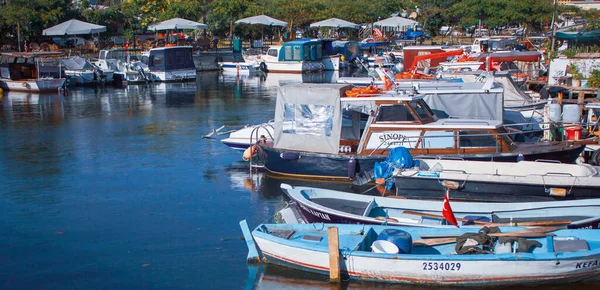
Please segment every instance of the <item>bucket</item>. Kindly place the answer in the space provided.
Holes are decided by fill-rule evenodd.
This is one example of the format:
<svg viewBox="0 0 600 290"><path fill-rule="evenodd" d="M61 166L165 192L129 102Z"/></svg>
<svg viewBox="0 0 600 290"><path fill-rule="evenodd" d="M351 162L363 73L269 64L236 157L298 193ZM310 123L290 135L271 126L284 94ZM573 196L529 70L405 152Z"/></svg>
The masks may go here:
<svg viewBox="0 0 600 290"><path fill-rule="evenodd" d="M411 253L412 247L412 239L411 235L407 232L401 230L395 229L384 229L378 236L377 240L387 241L392 243L399 249L399 253L403 254L407 254Z"/></svg>
<svg viewBox="0 0 600 290"><path fill-rule="evenodd" d="M372 252L377 253L386 253L395 254L399 253L399 250L397 246L391 242L383 240L375 240L371 246Z"/></svg>
<svg viewBox="0 0 600 290"><path fill-rule="evenodd" d="M567 140L572 141L580 140L582 132L582 131L581 127L577 126L576 127L572 127L566 128L567 138Z"/></svg>

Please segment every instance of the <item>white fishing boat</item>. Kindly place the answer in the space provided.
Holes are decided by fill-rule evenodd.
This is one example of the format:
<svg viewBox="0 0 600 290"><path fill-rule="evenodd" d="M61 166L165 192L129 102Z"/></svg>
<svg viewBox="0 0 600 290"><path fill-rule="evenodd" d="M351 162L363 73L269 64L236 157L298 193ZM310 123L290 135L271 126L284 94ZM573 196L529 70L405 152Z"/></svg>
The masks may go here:
<svg viewBox="0 0 600 290"><path fill-rule="evenodd" d="M421 159L416 167L404 169L398 169L395 173L396 186L400 192L411 192L415 194L431 196L439 193L442 188L440 181L454 182L458 186L454 191L456 196L473 199L477 197L484 199L508 200L520 197L529 197L541 199L575 199L596 198L600 197L600 177L596 167L586 164L562 164L554 162L544 162L522 161L514 163L455 160Z"/></svg>
<svg viewBox="0 0 600 290"><path fill-rule="evenodd" d="M56 92L65 85L65 79L62 73L60 63L57 58L62 53L44 52L7 52L0 54L0 88L10 91L35 92Z"/></svg>
<svg viewBox="0 0 600 290"><path fill-rule="evenodd" d="M108 68L106 69L101 69L86 59L86 58L76 56L74 57L66 58L61 60L64 70L65 76L74 80L77 85L86 85L100 83L109 83L113 82L114 71Z"/></svg>
<svg viewBox="0 0 600 290"><path fill-rule="evenodd" d="M317 40L304 39L284 43L282 46L271 46L266 54L254 56L247 56L247 61L251 61L264 64L264 69L270 73L294 73L315 72L324 70L324 66L322 60L322 44Z"/></svg>
<svg viewBox="0 0 600 290"><path fill-rule="evenodd" d="M196 80L196 69L192 55L192 46L173 46L171 47L165 47L153 48L147 53L142 53L142 62L148 66L147 70L145 72L150 81L166 82L189 81Z"/></svg>
<svg viewBox="0 0 600 290"><path fill-rule="evenodd" d="M344 279L380 281L378 282L446 286L495 286L566 283L596 279L600 274L600 233L596 230L562 230L546 233L549 229L532 229L526 230L516 227L500 227L498 232L488 229L458 228L423 228L365 225L327 224L262 224L250 233L243 220L240 224L249 249L249 260L260 259L275 264Z"/></svg>

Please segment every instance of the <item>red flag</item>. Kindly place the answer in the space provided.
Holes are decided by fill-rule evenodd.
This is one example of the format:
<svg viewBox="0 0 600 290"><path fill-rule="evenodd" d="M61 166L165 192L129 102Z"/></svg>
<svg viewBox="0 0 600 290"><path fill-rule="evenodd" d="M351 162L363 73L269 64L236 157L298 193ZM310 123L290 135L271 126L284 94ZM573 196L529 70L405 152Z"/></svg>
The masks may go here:
<svg viewBox="0 0 600 290"><path fill-rule="evenodd" d="M455 217L450 205L449 200L449 190L447 190L444 196L444 199L442 213L443 217L449 222L458 228L458 224Z"/></svg>

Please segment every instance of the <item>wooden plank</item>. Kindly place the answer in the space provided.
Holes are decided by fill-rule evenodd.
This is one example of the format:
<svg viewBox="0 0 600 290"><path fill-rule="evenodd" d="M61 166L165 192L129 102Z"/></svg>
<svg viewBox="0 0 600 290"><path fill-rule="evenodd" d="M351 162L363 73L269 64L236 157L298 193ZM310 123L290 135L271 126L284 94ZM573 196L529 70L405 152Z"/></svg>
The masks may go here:
<svg viewBox="0 0 600 290"><path fill-rule="evenodd" d="M446 244L455 243L457 238L453 237L448 237L450 238L434 238L428 239L414 240L413 242L413 246L432 246Z"/></svg>
<svg viewBox="0 0 600 290"><path fill-rule="evenodd" d="M328 227L328 241L329 255L330 277L330 282L339 284L341 282L340 269L340 257L339 244L338 227Z"/></svg>

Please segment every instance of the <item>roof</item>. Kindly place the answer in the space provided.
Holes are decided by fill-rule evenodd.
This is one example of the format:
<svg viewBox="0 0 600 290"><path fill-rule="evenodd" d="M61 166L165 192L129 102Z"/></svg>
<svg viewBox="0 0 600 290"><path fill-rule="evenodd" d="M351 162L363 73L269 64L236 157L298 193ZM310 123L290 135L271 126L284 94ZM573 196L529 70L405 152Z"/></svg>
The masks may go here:
<svg viewBox="0 0 600 290"><path fill-rule="evenodd" d="M316 39L310 39L307 38L303 39L299 39L283 43L285 44L283 45L303 44L313 42L320 42L320 40Z"/></svg>
<svg viewBox="0 0 600 290"><path fill-rule="evenodd" d="M373 95L372 97L356 97L358 98L344 97L340 99L344 102L354 102L375 101L384 101L388 100L397 101L410 101L422 99L424 98L424 95L419 94L417 95L412 95L408 92L404 91L404 93L389 92L385 92L381 94L377 95Z"/></svg>

